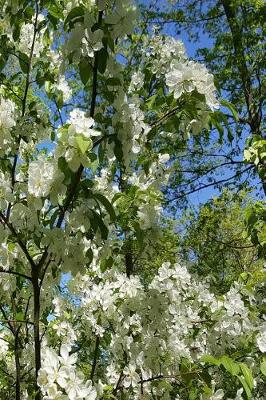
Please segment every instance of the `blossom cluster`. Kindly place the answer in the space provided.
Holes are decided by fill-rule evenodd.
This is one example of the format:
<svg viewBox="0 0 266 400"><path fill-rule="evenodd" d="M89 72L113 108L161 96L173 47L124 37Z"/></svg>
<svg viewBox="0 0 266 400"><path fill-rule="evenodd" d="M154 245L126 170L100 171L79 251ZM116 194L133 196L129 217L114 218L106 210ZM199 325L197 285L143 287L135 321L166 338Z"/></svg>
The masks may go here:
<svg viewBox="0 0 266 400"><path fill-rule="evenodd" d="M90 381L85 381L83 373L77 373L76 370L75 365L78 355L69 353L69 349L67 345L62 345L60 349L60 355L56 354L55 350L47 347L43 349L43 358L42 367L39 373L38 382L44 395L44 400L60 399L61 400L65 399L74 400L96 400L96 391L92 386Z"/></svg>
<svg viewBox="0 0 266 400"><path fill-rule="evenodd" d="M139 153L142 147L146 140L147 135L151 128L144 121L144 114L141 108L141 101L139 97L133 97L128 99L126 95L123 91L120 91L117 96L114 102L114 106L116 110L116 113L113 118L112 124L114 129L117 129L117 136L120 141L122 145L123 153L126 163L129 163L134 156Z"/></svg>
<svg viewBox="0 0 266 400"><path fill-rule="evenodd" d="M185 63L182 63L177 60L173 60L170 65L170 71L166 75L166 84L169 88L169 90L173 92L176 99L180 98L183 93L189 93L196 89L198 93L205 95L206 103L212 110L219 108L219 104L217 100L215 95L216 89L214 83L213 75L212 75L207 71L206 67L200 64L193 61L189 61Z"/></svg>
<svg viewBox="0 0 266 400"><path fill-rule="evenodd" d="M127 398L137 398L141 390L147 397L151 393L165 397L173 390L173 386L182 374L182 363L185 358L193 370L193 364L199 368L203 366L201 360L204 355L211 354L215 357L219 357L225 353L237 352L241 347L243 342L256 334L259 351L264 351L263 342L263 325L259 319L254 323L251 310L251 304L247 300L243 285L236 284L223 297L217 297L210 291L206 282L200 282L188 272L187 268L178 264L172 265L168 262L163 264L148 286L144 285L137 276L126 277L123 273L114 270L103 273L97 267L88 275L78 275L70 284L70 292L82 302L77 306L62 302L60 307L72 309L75 324L83 337L99 339L103 358L99 377L103 387L122 391ZM214 386L213 397L203 397L209 399L224 398L224 391ZM163 380L171 376L173 381L162 387L156 385L156 376ZM243 390L235 388L236 399L240 399ZM75 340L71 338L68 344L75 347ZM58 309L57 314L60 322L60 313Z"/></svg>
<svg viewBox="0 0 266 400"><path fill-rule="evenodd" d="M0 90L0 154L4 153L2 152L10 151L13 143L12 140L11 130L15 127L16 123L15 116L15 105L13 101L8 99L5 99L1 94L1 87Z"/></svg>
<svg viewBox="0 0 266 400"><path fill-rule="evenodd" d="M29 194L37 198L45 197L50 196L51 202L57 204L58 202L58 196L65 193L66 189L62 182L64 178L64 176L57 166L56 159L47 159L41 156L36 160L31 162L28 169L28 190Z"/></svg>

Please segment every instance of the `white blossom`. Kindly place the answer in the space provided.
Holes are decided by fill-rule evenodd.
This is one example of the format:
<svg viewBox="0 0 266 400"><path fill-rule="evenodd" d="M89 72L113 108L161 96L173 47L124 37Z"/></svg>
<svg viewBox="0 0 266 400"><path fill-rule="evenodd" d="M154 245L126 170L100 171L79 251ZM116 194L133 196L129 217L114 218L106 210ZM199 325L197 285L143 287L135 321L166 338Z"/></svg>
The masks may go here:
<svg viewBox="0 0 266 400"><path fill-rule="evenodd" d="M173 91L175 99L179 99L183 93L190 93L196 89L198 93L203 94L206 100L206 104L213 110L218 108L218 103L215 94L216 89L213 81L213 77L208 71L205 66L195 62L189 61L186 63L179 62L178 60L173 60L170 66L170 71L166 75L166 83L170 91Z"/></svg>
<svg viewBox="0 0 266 400"><path fill-rule="evenodd" d="M257 345L260 351L264 353L266 353L266 324L264 324L261 328L261 332L257 335L256 339Z"/></svg>
<svg viewBox="0 0 266 400"><path fill-rule="evenodd" d="M55 85L57 89L58 90L62 92L63 99L64 101L68 101L71 97L72 96L72 92L71 88L70 88L68 83L64 76L60 76L58 80L58 83Z"/></svg>
<svg viewBox="0 0 266 400"><path fill-rule="evenodd" d="M70 117L68 121L69 125L70 123L69 132L71 134L73 133L78 134L82 134L85 138L89 138L92 136L98 136L102 133L92 128L94 126L94 122L93 118L89 117L87 117L85 112L79 109L75 109L70 112Z"/></svg>
<svg viewBox="0 0 266 400"><path fill-rule="evenodd" d="M31 162L29 166L28 173L29 176L28 181L28 190L30 194L36 197L44 197L48 195L50 191L56 170L56 166L52 160L48 160L42 157L35 161Z"/></svg>
<svg viewBox="0 0 266 400"><path fill-rule="evenodd" d="M103 31L99 29L96 29L98 30L92 32L91 30L87 29L85 31L85 35L82 40L82 54L86 56L86 55L90 57L94 57L95 52L99 51L103 46L102 40L103 36Z"/></svg>

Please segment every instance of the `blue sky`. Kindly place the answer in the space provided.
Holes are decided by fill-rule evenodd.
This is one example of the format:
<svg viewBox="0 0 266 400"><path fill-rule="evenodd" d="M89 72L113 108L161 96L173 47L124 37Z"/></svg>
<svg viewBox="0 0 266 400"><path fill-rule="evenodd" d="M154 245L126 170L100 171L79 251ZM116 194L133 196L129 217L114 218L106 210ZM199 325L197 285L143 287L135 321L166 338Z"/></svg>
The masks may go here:
<svg viewBox="0 0 266 400"><path fill-rule="evenodd" d="M176 30L175 25L171 23L164 24L163 32L180 40L184 43L188 56L193 59L196 59L196 53L198 49L203 48L211 48L213 45L213 41L207 34L202 31L199 31L198 41L196 42L191 41L188 34L184 29L180 28L180 33L176 35ZM217 196L219 193L219 191L211 186L211 187L199 191L189 195L189 201L191 205L196 207L212 198L213 196ZM152 0L137 0L138 3L146 5L146 6L152 3L161 8L162 10L168 7L169 10L168 0L160 0L156 1ZM249 135L248 131L243 130L242 134L242 138L233 140L232 146L236 146L236 140L238 140L238 143L243 151L245 147L245 142L248 135ZM261 194L260 189L261 185L258 178L251 182L255 189L252 195L260 197ZM227 169L223 171L221 171L224 175L217 177L219 179L225 179L230 177L235 174ZM226 154L229 149L228 145L221 145L220 151ZM240 156L234 159L242 161L242 155L240 152ZM221 95L225 97L225 93L221 93ZM195 29L200 29L196 27Z"/></svg>
<svg viewBox="0 0 266 400"><path fill-rule="evenodd" d="M212 43L211 39L205 34L202 31L199 36L199 40L196 43L189 40L189 36L185 30L180 29L180 34L176 35L176 30L174 24L169 23L165 25L164 32L181 40L182 40L185 45L187 51L188 57L195 58L197 50L202 47L211 47ZM210 188L202 190L191 195L190 196L190 201L192 205L197 206L201 203L203 203L210 199L213 195L217 195L218 191L211 187ZM157 3L161 7L165 7L168 1L164 0L158 0ZM151 1L154 2L154 0L140 0L137 2L144 4L150 4ZM221 178L229 177L229 175L225 175ZM222 145L220 150L225 150ZM63 117L65 120L65 116L63 112ZM244 141L242 142L243 146L244 146Z"/></svg>

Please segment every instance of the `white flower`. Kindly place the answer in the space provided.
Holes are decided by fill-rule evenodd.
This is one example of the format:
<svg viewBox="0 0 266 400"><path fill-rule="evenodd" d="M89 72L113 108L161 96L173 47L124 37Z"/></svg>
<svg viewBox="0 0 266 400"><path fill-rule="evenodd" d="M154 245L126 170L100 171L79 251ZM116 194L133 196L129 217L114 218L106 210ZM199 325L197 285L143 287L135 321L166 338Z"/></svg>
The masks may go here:
<svg viewBox="0 0 266 400"><path fill-rule="evenodd" d="M215 96L215 91L216 89L214 84L213 77L208 71L205 66L195 62L191 61L186 63L182 62L182 63L177 60L173 60L170 66L170 71L166 75L166 84L169 88L169 90L174 92L174 98L178 99L183 93L189 93L196 89L199 93L205 95L206 104L213 110L214 109L219 108L218 102Z"/></svg>
<svg viewBox="0 0 266 400"><path fill-rule="evenodd" d="M135 364L130 363L127 367L124 368L123 372L125 376L123 380L123 385L126 389L127 388L130 386L137 386L140 379L139 375L136 372L136 368Z"/></svg>
<svg viewBox="0 0 266 400"><path fill-rule="evenodd" d="M112 364L108 365L106 369L106 373L108 380L109 383L110 381L110 384L114 384L118 381L119 377L120 374L117 371L113 362Z"/></svg>
<svg viewBox="0 0 266 400"><path fill-rule="evenodd" d="M56 86L57 89L62 92L64 102L70 99L72 95L72 91L67 82L64 76L60 76L58 82Z"/></svg>
<svg viewBox="0 0 266 400"><path fill-rule="evenodd" d="M95 399L97 394L96 390L92 387L91 382L87 382L84 385L83 376L80 376L73 371L71 371L69 378L69 380L65 388L66 393L68 394L69 400L83 400L81 399L93 400Z"/></svg>
<svg viewBox="0 0 266 400"><path fill-rule="evenodd" d="M53 399L54 399L58 396L62 394L62 392L58 391L58 388L56 384L52 384L47 387L47 392L48 398Z"/></svg>
<svg viewBox="0 0 266 400"><path fill-rule="evenodd" d="M82 134L85 138L89 138L92 136L98 136L102 133L92 128L94 124L94 119L90 117L87 117L85 112L79 109L75 109L70 112L70 117L68 121L67 122L71 125L69 129L69 133L71 133Z"/></svg>
<svg viewBox="0 0 266 400"><path fill-rule="evenodd" d="M238 388L236 395L235 400L243 400L243 399L242 395L244 390L245 389L241 388L239 390Z"/></svg>
<svg viewBox="0 0 266 400"><path fill-rule="evenodd" d="M60 350L60 357L59 357L61 365L62 365L69 368L75 364L77 360L77 355L75 354L70 355L69 352L69 346L65 345L67 344L62 344Z"/></svg>
<svg viewBox="0 0 266 400"><path fill-rule="evenodd" d="M92 58L93 57L95 52L100 50L103 46L102 41L103 35L103 31L99 29L93 32L89 29L85 29L85 36L82 40L82 51L83 55L88 56Z"/></svg>
<svg viewBox="0 0 266 400"><path fill-rule="evenodd" d="M41 157L37 160L30 163L28 171L29 178L28 179L28 189L29 193L35 197L44 197L48 195L50 191L54 178L56 170L54 162L51 160L47 160Z"/></svg>
<svg viewBox="0 0 266 400"><path fill-rule="evenodd" d="M142 72L140 71L133 73L131 80L131 82L129 88L129 93L139 90L143 87L144 83L144 76Z"/></svg>
<svg viewBox="0 0 266 400"><path fill-rule="evenodd" d="M131 0L116 0L116 6L112 14L106 16L105 21L108 24L112 25L112 33L114 37L122 36L126 34L131 34L134 28L134 24L136 16L136 9L132 5Z"/></svg>
<svg viewBox="0 0 266 400"><path fill-rule="evenodd" d="M181 281L183 285L187 285L190 283L190 279L191 277L186 267L182 266L178 264L175 264L173 274L173 278L177 279Z"/></svg>
<svg viewBox="0 0 266 400"><path fill-rule="evenodd" d="M11 100L3 98L0 93L0 154L11 147L14 143L14 138L12 138L11 133L11 129L16 125L15 116L15 105ZM1 86L0 89L1 91Z"/></svg>
<svg viewBox="0 0 266 400"><path fill-rule="evenodd" d="M133 140L132 151L134 154L138 154L141 150L141 146L140 145L137 141Z"/></svg>
<svg viewBox="0 0 266 400"><path fill-rule="evenodd" d="M260 351L264 353L266 353L266 326L265 328L261 333L257 335L256 339L257 345Z"/></svg>
<svg viewBox="0 0 266 400"><path fill-rule="evenodd" d="M137 213L141 227L143 230L148 229L150 229L155 226L161 213L161 208L157 206L146 204L147 205L142 205Z"/></svg>
<svg viewBox="0 0 266 400"><path fill-rule="evenodd" d="M2 198L6 200L9 200L9 196L12 194L11 187L9 180L9 177L0 171L0 198Z"/></svg>
<svg viewBox="0 0 266 400"><path fill-rule="evenodd" d="M144 47L145 57L147 57L149 63L150 56L153 56L151 65L151 69L154 74L158 76L163 75L169 70L169 65L173 59L184 62L186 58L185 48L182 42L172 37L164 37L160 35L157 35L152 38L147 52L147 46Z"/></svg>
<svg viewBox="0 0 266 400"><path fill-rule="evenodd" d="M163 45L161 49L161 58L164 59L166 58L171 59L173 55L178 58L183 60L186 55L186 51L184 45L180 40L176 40L175 38L171 37L166 37Z"/></svg>
<svg viewBox="0 0 266 400"><path fill-rule="evenodd" d="M171 266L170 262L164 262L160 268L159 267L158 274L158 279L159 281L163 281L169 279L173 272L172 268L171 270Z"/></svg>
<svg viewBox="0 0 266 400"><path fill-rule="evenodd" d="M222 400L224 396L224 391L222 389L218 389L209 399L210 400Z"/></svg>
<svg viewBox="0 0 266 400"><path fill-rule="evenodd" d="M47 400L61 398L62 393L59 389L58 385L67 393L68 397L63 396L62 399L66 398L70 400L95 400L96 396L96 390L92 386L90 381L84 382L84 375L75 371L75 363L77 358L76 354L69 355L69 347L63 344L60 349L60 356L58 356L54 350L50 348L45 348L42 353L42 367L39 372L38 383Z"/></svg>
<svg viewBox="0 0 266 400"><path fill-rule="evenodd" d="M0 134L2 131L9 130L15 126L14 114L15 112L15 105L11 100L0 97Z"/></svg>
<svg viewBox="0 0 266 400"><path fill-rule="evenodd" d="M73 344L77 338L76 334L73 328L69 322L62 320L64 321L60 321L57 323L53 324L52 328L55 330L57 335L60 336L64 343Z"/></svg>
<svg viewBox="0 0 266 400"><path fill-rule="evenodd" d="M225 299L224 306L227 311L227 314L230 316L237 314L244 316L247 314L247 311L239 293L238 292L235 288L231 288L229 292L227 294Z"/></svg>
<svg viewBox="0 0 266 400"><path fill-rule="evenodd" d="M54 349L50 348L44 348L42 352L42 357L43 359L42 364L43 368L48 374L53 375L59 368L59 359Z"/></svg>
<svg viewBox="0 0 266 400"><path fill-rule="evenodd" d="M5 336L4 332L0 332L0 358L4 358L5 356L5 354L8 350L9 346L6 340L5 341Z"/></svg>
<svg viewBox="0 0 266 400"><path fill-rule="evenodd" d="M159 155L158 159L159 163L165 164L164 163L168 162L170 158L169 154L165 153L166 154L159 154Z"/></svg>
<svg viewBox="0 0 266 400"><path fill-rule="evenodd" d="M34 15L31 23L26 23L21 26L19 41L18 46L19 50L23 53L30 54L31 49L33 41L34 33L34 25L35 17ZM39 31L36 36L34 44L33 53L34 56L39 57L44 48L44 46L41 39L42 37ZM38 22L42 22L45 18L43 14L39 14L38 17Z"/></svg>

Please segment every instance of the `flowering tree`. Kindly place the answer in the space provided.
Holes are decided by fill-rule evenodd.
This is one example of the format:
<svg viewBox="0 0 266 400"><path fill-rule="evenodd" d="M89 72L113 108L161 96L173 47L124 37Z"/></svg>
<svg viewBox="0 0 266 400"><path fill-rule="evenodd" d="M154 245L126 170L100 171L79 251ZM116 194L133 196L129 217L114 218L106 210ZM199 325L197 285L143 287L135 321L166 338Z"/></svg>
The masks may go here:
<svg viewBox="0 0 266 400"><path fill-rule="evenodd" d="M185 141L192 135L207 131L220 115L213 78L204 66L188 59L183 44L174 38L153 33L143 35L136 22L137 10L130 1L82 1L18 0L13 2L2 1L0 77L0 216L1 254L0 259L1 311L0 334L0 388L3 398L39 399L154 398L210 399L235 398L263 398L265 369L266 327L263 321L263 269L252 275L245 271L226 294L217 297L209 290L208 281L201 282L176 261L173 265L166 258L161 267L147 276L135 268L136 258L150 257L149 242L159 243L162 234L163 198L162 189L172 174L176 141Z"/></svg>

